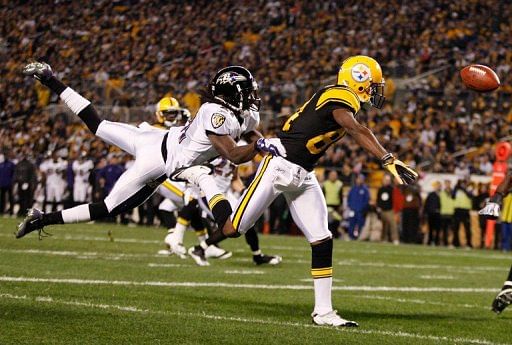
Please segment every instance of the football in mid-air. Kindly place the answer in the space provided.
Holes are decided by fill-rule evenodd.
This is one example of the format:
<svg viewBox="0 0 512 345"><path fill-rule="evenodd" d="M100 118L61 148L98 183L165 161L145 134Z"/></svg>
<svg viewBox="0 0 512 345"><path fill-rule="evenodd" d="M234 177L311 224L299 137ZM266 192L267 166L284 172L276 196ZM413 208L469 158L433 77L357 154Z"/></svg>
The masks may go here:
<svg viewBox="0 0 512 345"><path fill-rule="evenodd" d="M463 68L460 72L461 78L464 84L469 88L476 91L483 92L489 92L497 89L500 85L500 81L496 73L490 68L484 65L477 64L473 64Z"/></svg>

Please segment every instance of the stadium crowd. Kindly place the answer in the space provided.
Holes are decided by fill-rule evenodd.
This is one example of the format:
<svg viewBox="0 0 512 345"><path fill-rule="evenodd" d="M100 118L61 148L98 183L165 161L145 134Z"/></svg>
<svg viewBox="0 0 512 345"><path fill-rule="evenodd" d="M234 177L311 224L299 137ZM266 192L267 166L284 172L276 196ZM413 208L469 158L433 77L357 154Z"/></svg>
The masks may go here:
<svg viewBox="0 0 512 345"><path fill-rule="evenodd" d="M512 14L512 2L486 0L470 1L429 0L375 2L365 1L260 1L98 1L85 4L74 1L60 1L53 6L46 1L33 1L25 5L8 1L0 9L3 20L0 24L0 147L0 208L2 212L15 186L20 210L24 210L32 194L37 202L44 202L46 175L41 168L43 161L56 159L66 161L62 176L71 203L74 183L72 164L75 160L89 159L94 163L93 175L89 180L91 199L108 192L107 168L123 169L130 159L91 136L85 128L65 116L49 112L47 106L58 101L45 88L24 78L19 71L24 63L35 58L49 62L61 78L96 104L117 107L152 106L165 94L172 94L194 113L200 105L199 91L217 69L228 64L240 64L249 68L260 83L263 102L262 112L267 114L262 131L269 136L273 135L285 116L290 114L319 87L332 81L343 58L355 54L371 55L381 62L387 81L387 103L384 109L364 111L359 116L377 135L385 147L395 152L409 164L423 171L455 173L465 177L470 174L490 174L494 160L493 145L510 134L512 79L510 72L512 64L512 26L508 20ZM364 188L360 175L379 169L379 165L347 138L332 146L319 163L347 187ZM502 86L499 91L488 94L470 92L462 86L457 73L460 68L474 62L492 66L501 78ZM351 238L359 237L361 216L352 205L353 220L345 226ZM332 219L347 219L348 208L333 208ZM366 218L369 209L388 210L368 204L362 209ZM397 240L395 230L384 230L392 241ZM470 198L477 201L480 193L474 192ZM411 220L416 225L416 213L412 212ZM433 233L427 242L437 242Z"/></svg>

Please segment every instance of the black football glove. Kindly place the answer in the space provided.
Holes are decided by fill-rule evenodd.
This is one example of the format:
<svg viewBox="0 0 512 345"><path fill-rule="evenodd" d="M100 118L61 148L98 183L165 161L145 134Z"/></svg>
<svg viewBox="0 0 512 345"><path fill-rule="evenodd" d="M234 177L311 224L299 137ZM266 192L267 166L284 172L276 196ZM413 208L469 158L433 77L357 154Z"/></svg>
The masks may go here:
<svg viewBox="0 0 512 345"><path fill-rule="evenodd" d="M383 167L391 173L396 179L400 184L404 184L408 185L414 183L418 177L418 173L401 161L397 159L390 153L388 153L381 159Z"/></svg>
<svg viewBox="0 0 512 345"><path fill-rule="evenodd" d="M26 65L23 69L23 73L24 75L33 77L41 81L45 81L50 79L53 75L53 72L51 68L47 63L37 62L33 62Z"/></svg>

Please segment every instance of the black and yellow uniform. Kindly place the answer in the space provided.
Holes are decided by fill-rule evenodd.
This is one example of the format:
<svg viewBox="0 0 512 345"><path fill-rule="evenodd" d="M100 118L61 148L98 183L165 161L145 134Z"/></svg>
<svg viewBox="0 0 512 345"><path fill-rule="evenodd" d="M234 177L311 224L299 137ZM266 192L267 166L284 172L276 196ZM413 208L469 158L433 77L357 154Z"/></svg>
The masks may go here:
<svg viewBox="0 0 512 345"><path fill-rule="evenodd" d="M287 152L287 160L311 171L318 160L329 146L340 139L345 135L345 131L335 120L332 114L335 109L344 107L349 109L355 114L358 112L361 106L357 95L347 87L339 85L331 85L321 89L295 113L288 118L278 135Z"/></svg>

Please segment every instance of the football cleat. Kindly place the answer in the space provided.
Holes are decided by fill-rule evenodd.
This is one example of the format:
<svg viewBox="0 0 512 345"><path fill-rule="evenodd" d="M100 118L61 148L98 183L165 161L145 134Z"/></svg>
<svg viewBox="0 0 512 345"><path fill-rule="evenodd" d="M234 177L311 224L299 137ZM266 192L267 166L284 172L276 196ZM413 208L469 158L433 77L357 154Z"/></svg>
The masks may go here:
<svg viewBox="0 0 512 345"><path fill-rule="evenodd" d="M210 265L205 256L205 251L202 247L198 246L194 246L194 247L189 248L188 253L194 260L198 266L208 266Z"/></svg>
<svg viewBox="0 0 512 345"><path fill-rule="evenodd" d="M53 72L51 68L47 63L37 62L33 62L28 64L23 68L23 74L27 76L30 76L42 81L47 80L53 76Z"/></svg>
<svg viewBox="0 0 512 345"><path fill-rule="evenodd" d="M253 260L256 265L268 264L271 265L277 265L282 262L282 257L280 256L273 256L261 254L259 255L253 255Z"/></svg>
<svg viewBox="0 0 512 345"><path fill-rule="evenodd" d="M210 258L221 259L227 259L231 257L232 256L232 252L226 250L219 247L215 245L210 245L205 251L205 257L206 259Z"/></svg>
<svg viewBox="0 0 512 345"><path fill-rule="evenodd" d="M170 180L178 182L186 182L198 185L199 178L204 175L213 174L213 168L209 165L193 165L195 166L184 167L176 169L169 177Z"/></svg>
<svg viewBox="0 0 512 345"><path fill-rule="evenodd" d="M42 222L43 217L43 213L39 210L35 208L28 209L27 215L22 222L18 225L17 230L15 233L16 238L20 238L23 237L29 233L35 231L39 231L39 239L42 239L42 237L50 236L50 234L46 233L43 229L44 226Z"/></svg>
<svg viewBox="0 0 512 345"><path fill-rule="evenodd" d="M495 313L500 314L506 307L512 303L512 284L510 285L504 285L502 289L495 298L492 304L492 309Z"/></svg>
<svg viewBox="0 0 512 345"><path fill-rule="evenodd" d="M338 315L336 310L334 310L322 315L314 313L312 315L312 322L317 325L321 325L339 327L357 327L359 326L357 322L353 321L346 320L342 318Z"/></svg>
<svg viewBox="0 0 512 345"><path fill-rule="evenodd" d="M170 233L165 237L164 241L167 246L168 246L169 250L172 254L174 254L183 259L184 259L188 256L186 256L187 251L183 244L178 241L175 237L174 233Z"/></svg>

